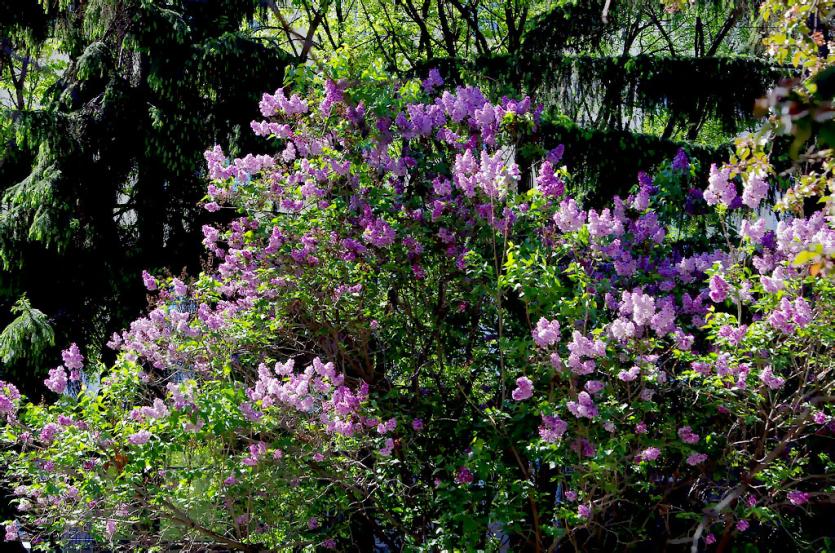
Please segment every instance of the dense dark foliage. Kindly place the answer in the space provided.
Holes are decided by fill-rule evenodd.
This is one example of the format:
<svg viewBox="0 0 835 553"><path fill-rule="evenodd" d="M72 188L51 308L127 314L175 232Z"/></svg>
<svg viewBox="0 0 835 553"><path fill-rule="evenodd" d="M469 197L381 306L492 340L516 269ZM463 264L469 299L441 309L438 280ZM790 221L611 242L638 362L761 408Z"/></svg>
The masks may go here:
<svg viewBox="0 0 835 553"><path fill-rule="evenodd" d="M202 195L202 154L206 144L229 140L238 147L258 150L257 140L244 130L256 113L258 91L279 86L289 57L240 29L255 16L257 1L151 3L135 1L96 3L71 2L60 10L50 7L47 14L35 0L22 3L26 19L3 15L2 28L11 37L15 27L30 32L29 43L58 39L69 66L34 105L11 113L14 120L0 163L3 211L0 215L0 256L7 271L2 274L3 327L9 322L8 307L25 292L32 304L47 314L61 344L71 335L83 344L99 345L107 331L122 327L145 304L138 273L145 267L166 268L175 272L199 267L199 228L206 215L195 206ZM3 372L40 371L29 359L10 356L14 363ZM15 50L13 56L27 55L24 50Z"/></svg>

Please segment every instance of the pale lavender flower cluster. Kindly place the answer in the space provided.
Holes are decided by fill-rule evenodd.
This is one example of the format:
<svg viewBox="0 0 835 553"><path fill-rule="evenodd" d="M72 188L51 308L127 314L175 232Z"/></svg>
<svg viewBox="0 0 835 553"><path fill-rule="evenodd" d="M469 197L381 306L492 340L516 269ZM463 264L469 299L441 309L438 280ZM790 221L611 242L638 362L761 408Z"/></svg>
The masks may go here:
<svg viewBox="0 0 835 553"><path fill-rule="evenodd" d="M745 183L742 196L742 203L751 208L756 209L762 200L767 196L769 189L769 185L767 181L758 174L751 174Z"/></svg>
<svg viewBox="0 0 835 553"><path fill-rule="evenodd" d="M536 180L537 188L546 196L556 198L563 195L565 190L564 182L555 174L553 165L547 160L541 165L539 175Z"/></svg>
<svg viewBox="0 0 835 553"><path fill-rule="evenodd" d="M46 387L55 393L62 394L66 390L68 382L67 374L63 366L58 367L50 370L48 378L43 381Z"/></svg>
<svg viewBox="0 0 835 553"><path fill-rule="evenodd" d="M572 197L561 201L559 209L553 216L554 222L563 233L573 232L579 230L583 225L585 221L585 212L579 209L578 205Z"/></svg>
<svg viewBox="0 0 835 553"><path fill-rule="evenodd" d="M768 321L772 327L786 334L792 334L795 330L795 326L799 328L803 328L813 320L814 314L811 308L804 298L798 296L792 303L785 295L781 300L778 307L768 316Z"/></svg>
<svg viewBox="0 0 835 553"><path fill-rule="evenodd" d="M303 372L295 373L292 358L285 363L276 363L274 370L276 378L265 364L259 367L259 380L247 392L250 401L259 404L261 409L267 409L275 405L283 405L311 415L319 413L316 418L326 432L350 436L362 429L362 424L358 416L358 410L367 397L369 387L364 383L357 391L353 391L344 385L344 376L336 372L332 362L324 363L317 357ZM247 402L241 405L241 409L251 411L251 417L260 418L259 413Z"/></svg>
<svg viewBox="0 0 835 553"><path fill-rule="evenodd" d="M363 235L364 239L370 244L379 248L385 248L391 246L394 242L396 237L394 229L385 221L381 217L370 221L365 228Z"/></svg>
<svg viewBox="0 0 835 553"><path fill-rule="evenodd" d="M630 382L634 381L639 377L640 373L640 367L634 366L627 370L621 370L618 374L618 379L624 382Z"/></svg>
<svg viewBox="0 0 835 553"><path fill-rule="evenodd" d="M710 288L709 296L712 301L716 303L719 303L723 301L727 298L731 288L722 276L717 274L712 276L709 282L709 290Z"/></svg>
<svg viewBox="0 0 835 553"><path fill-rule="evenodd" d="M288 100L285 94L283 88L278 88L274 95L264 94L259 104L260 111L264 117L270 117L279 113L289 116L306 113L308 109L307 103L294 93Z"/></svg>
<svg viewBox="0 0 835 553"><path fill-rule="evenodd" d="M516 401L523 401L529 399L533 394L533 382L528 378L523 376L518 378L516 381L516 388L512 392L512 398Z"/></svg>
<svg viewBox="0 0 835 553"><path fill-rule="evenodd" d="M596 363L593 358L605 357L606 353L606 344L601 340L588 338L575 330L572 336L572 341L567 345L570 352L567 363L574 374L583 375L592 373L596 367Z"/></svg>
<svg viewBox="0 0 835 553"><path fill-rule="evenodd" d="M441 75L439 70L436 68L431 68L428 73L428 77L422 81L422 86L425 92L430 93L444 84L444 80Z"/></svg>
<svg viewBox="0 0 835 553"><path fill-rule="evenodd" d="M544 317L541 317L537 323L536 327L532 332L534 341L539 348L547 348L557 343L560 339L560 323L555 319L550 321Z"/></svg>
<svg viewBox="0 0 835 553"><path fill-rule="evenodd" d="M141 430L137 432L132 434L128 438L128 442L133 445L138 446L146 444L150 439L152 435L148 430Z"/></svg>
<svg viewBox="0 0 835 553"><path fill-rule="evenodd" d="M542 440L548 443L553 443L559 440L565 433L568 427L567 423L558 416L554 415L542 415L542 423L539 427L539 434Z"/></svg>
<svg viewBox="0 0 835 553"><path fill-rule="evenodd" d="M796 506L800 506L808 502L811 496L809 493L797 490L793 490L787 493L787 498L791 504Z"/></svg>
<svg viewBox="0 0 835 553"><path fill-rule="evenodd" d="M657 460L660 456L661 452L659 448L655 447L649 447L640 452L636 457L637 462L642 462L646 461L648 462Z"/></svg>
<svg viewBox="0 0 835 553"><path fill-rule="evenodd" d="M677 432L679 437L684 443L689 444L694 444L698 442L700 438L700 436L692 431L692 428L689 426L684 426L679 428Z"/></svg>
<svg viewBox="0 0 835 553"><path fill-rule="evenodd" d="M0 416L5 416L8 422L14 421L16 417L16 403L21 397L17 388L12 384L0 380Z"/></svg>
<svg viewBox="0 0 835 553"><path fill-rule="evenodd" d="M716 164L713 164L710 169L709 184L708 188L704 192L704 198L708 205L714 205L721 204L729 207L737 196L736 188L733 182L729 181L730 175L730 168L724 167L721 170L717 168Z"/></svg>
<svg viewBox="0 0 835 553"><path fill-rule="evenodd" d="M598 409L591 396L588 392L583 391L578 394L577 401L568 401L566 405L568 409L575 417L592 419L599 415Z"/></svg>
<svg viewBox="0 0 835 553"><path fill-rule="evenodd" d="M768 365L761 372L759 377L762 382L770 389L774 390L782 388L785 383L785 379L776 375L774 375L772 366Z"/></svg>
<svg viewBox="0 0 835 553"><path fill-rule="evenodd" d="M257 465L261 457L267 453L267 445L262 441L251 444L248 448L249 455L244 458L242 462L244 465L252 467Z"/></svg>

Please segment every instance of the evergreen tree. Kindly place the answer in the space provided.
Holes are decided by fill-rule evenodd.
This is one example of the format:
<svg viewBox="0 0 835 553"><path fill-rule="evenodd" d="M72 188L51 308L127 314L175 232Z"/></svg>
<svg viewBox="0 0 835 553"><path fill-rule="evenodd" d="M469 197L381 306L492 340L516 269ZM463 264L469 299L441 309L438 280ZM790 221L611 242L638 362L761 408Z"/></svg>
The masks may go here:
<svg viewBox="0 0 835 553"><path fill-rule="evenodd" d="M10 98L4 98L3 137L6 146L0 157L0 257L4 270L0 278L0 300L7 308L16 302L20 310L2 318L19 330L4 333L3 351L22 351L10 342L37 338L20 330L29 327L20 317L32 317L28 301L48 316L58 346L72 339L96 349L108 332L122 327L145 305L140 276L142 268L167 269L174 272L198 267L200 227L209 214L198 212L204 174L203 151L213 143L230 141L238 147L259 150L247 123L256 116L259 92L281 86L289 56L254 36L258 3L254 0L225 0L216 2L119 0L42 2L29 0L5 5L0 16L3 50L1 69ZM44 370L33 356L4 356L4 372L17 372L18 381L38 384ZM33 351L49 346L45 341Z"/></svg>

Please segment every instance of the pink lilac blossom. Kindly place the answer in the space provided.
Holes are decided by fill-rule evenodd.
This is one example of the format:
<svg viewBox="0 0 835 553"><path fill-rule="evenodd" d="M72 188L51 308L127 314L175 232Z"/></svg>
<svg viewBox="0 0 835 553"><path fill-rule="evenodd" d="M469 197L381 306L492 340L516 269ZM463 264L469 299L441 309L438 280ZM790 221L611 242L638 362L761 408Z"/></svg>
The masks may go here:
<svg viewBox="0 0 835 553"><path fill-rule="evenodd" d="M4 526L5 533L4 537L5 541L17 541L19 538L19 533L16 521L11 523L7 524Z"/></svg>
<svg viewBox="0 0 835 553"><path fill-rule="evenodd" d="M601 391L605 386L604 382L597 380L589 380L584 386L585 390L591 394L595 394Z"/></svg>
<svg viewBox="0 0 835 553"><path fill-rule="evenodd" d="M691 349L695 340L695 336L688 334L686 334L680 330L676 330L674 337L676 343L676 347L681 350L688 351Z"/></svg>
<svg viewBox="0 0 835 553"><path fill-rule="evenodd" d="M763 275L760 278L760 282L766 292L774 294L785 288L785 274L783 268L779 266L775 268L770 277Z"/></svg>
<svg viewBox="0 0 835 553"><path fill-rule="evenodd" d="M746 335L748 327L747 325L740 325L739 327L735 328L729 325L723 325L718 332L719 336L727 339L730 344L736 346L740 344Z"/></svg>
<svg viewBox="0 0 835 553"><path fill-rule="evenodd" d="M704 191L703 196L708 205L712 206L718 204L729 206L737 196L735 185L729 181L730 173L730 168L724 166L720 171L714 163L710 169L709 184L708 188Z"/></svg>
<svg viewBox="0 0 835 553"><path fill-rule="evenodd" d="M628 319L621 317L612 322L610 326L610 331L613 337L621 343L625 343L631 338L635 336L636 331L634 323Z"/></svg>
<svg viewBox="0 0 835 553"><path fill-rule="evenodd" d="M783 297L777 309L776 309L769 315L768 320L769 324L775 329L787 334L794 333L795 327L793 320L795 313L794 308L790 301L785 297Z"/></svg>
<svg viewBox="0 0 835 553"><path fill-rule="evenodd" d="M756 209L762 200L767 196L769 188L768 182L758 174L752 173L746 181L743 188L742 203L751 208Z"/></svg>
<svg viewBox="0 0 835 553"><path fill-rule="evenodd" d="M792 319L799 328L804 328L813 320L814 316L811 308L804 298L798 296L793 303L793 314Z"/></svg>
<svg viewBox="0 0 835 553"><path fill-rule="evenodd" d="M787 493L787 498L791 504L796 506L800 506L808 502L811 494L797 490L793 490Z"/></svg>
<svg viewBox="0 0 835 553"><path fill-rule="evenodd" d="M169 411L166 405L161 399L157 398L154 401L152 406L143 406L140 410L141 415L145 418L151 420L163 418L169 416Z"/></svg>
<svg viewBox="0 0 835 553"><path fill-rule="evenodd" d="M618 374L618 379L624 382L631 382L636 380L640 374L640 367L636 366L632 366L629 370L621 370Z"/></svg>
<svg viewBox="0 0 835 553"><path fill-rule="evenodd" d="M722 353L717 356L715 365L716 371L717 376L722 377L728 376L732 372L729 365L730 357L728 353Z"/></svg>
<svg viewBox="0 0 835 553"><path fill-rule="evenodd" d="M393 431L397 427L397 422L395 418L392 418L387 421L377 424L377 430L378 434L383 435Z"/></svg>
<svg viewBox="0 0 835 553"><path fill-rule="evenodd" d="M754 244L760 244L766 232L766 220L761 218L752 223L748 220L743 220L741 228L741 234Z"/></svg>
<svg viewBox="0 0 835 553"><path fill-rule="evenodd" d="M512 398L516 401L523 401L529 399L533 394L533 382L528 378L523 376L517 379L516 382L517 387L512 392Z"/></svg>
<svg viewBox="0 0 835 553"><path fill-rule="evenodd" d="M81 353L76 343L72 343L69 349L61 351L62 358L64 362L64 366L68 369L83 369L84 356Z"/></svg>
<svg viewBox="0 0 835 553"><path fill-rule="evenodd" d="M39 435L39 439L46 444L50 444L54 439L57 434L61 431L60 426L54 423L47 423L42 429Z"/></svg>
<svg viewBox="0 0 835 553"><path fill-rule="evenodd" d="M452 190L450 181L446 178L442 177L439 177L433 180L433 190L436 195L443 197L449 196L451 194Z"/></svg>
<svg viewBox="0 0 835 553"><path fill-rule="evenodd" d="M700 436L692 431L692 427L688 426L680 427L677 432L679 437L684 443L689 444L694 444L698 442L700 438Z"/></svg>
<svg viewBox="0 0 835 553"><path fill-rule="evenodd" d="M564 233L574 232L583 226L585 217L585 213L579 209L573 198L569 198L562 201L558 210L553 216L553 219L558 228Z"/></svg>
<svg viewBox="0 0 835 553"><path fill-rule="evenodd" d="M560 340L560 323L555 319L550 321L543 317L538 322L536 327L532 332L534 342L541 348L546 348L555 344Z"/></svg>
<svg viewBox="0 0 835 553"><path fill-rule="evenodd" d="M665 336L675 329L675 316L676 318L675 308L672 300L666 299L660 302L660 306L657 311L652 317L650 321L650 326L659 337Z"/></svg>
<svg viewBox="0 0 835 553"><path fill-rule="evenodd" d="M715 303L723 302L727 297L730 290L730 285L725 281L723 277L717 274L717 275L712 276L709 282L709 298Z"/></svg>
<svg viewBox="0 0 835 553"><path fill-rule="evenodd" d="M624 290L621 296L621 301L619 305L619 313L622 317L631 316L637 326L641 326L649 324L655 314L655 299L651 296L645 293L640 289L636 289L631 292Z"/></svg>
<svg viewBox="0 0 835 553"><path fill-rule="evenodd" d="M538 189L547 197L560 197L564 192L564 182L555 174L553 166L547 159L541 166L539 175L536 181Z"/></svg>
<svg viewBox="0 0 835 553"><path fill-rule="evenodd" d="M373 245L380 248L385 248L391 246L395 240L395 230L387 223L381 219L375 219L367 225L363 234L363 238L368 242Z"/></svg>
<svg viewBox="0 0 835 553"><path fill-rule="evenodd" d="M588 440L584 438L580 438L572 442L571 449L580 456L587 458L591 458L595 457L596 453L596 449L592 443Z"/></svg>
<svg viewBox="0 0 835 553"><path fill-rule="evenodd" d="M184 283L183 281L177 278L172 279L172 284L176 295L181 296L186 296L188 291L188 287Z"/></svg>
<svg viewBox="0 0 835 553"><path fill-rule="evenodd" d="M280 112L282 112L288 116L306 113L308 109L307 103L294 93L289 99L285 96L283 88L278 88L274 95L264 94L259 104L260 111L264 117L270 117Z"/></svg>
<svg viewBox="0 0 835 553"><path fill-rule="evenodd" d="M655 447L650 447L643 450L637 457L638 462L645 461L655 461L659 457L661 452L659 448Z"/></svg>
<svg viewBox="0 0 835 553"><path fill-rule="evenodd" d="M262 441L250 445L248 449L250 454L241 462L245 465L250 466L255 466L258 464L260 457L266 454L267 449L266 444Z"/></svg>
<svg viewBox="0 0 835 553"><path fill-rule="evenodd" d="M456 482L460 484L471 484L474 480L474 476L468 467L464 466L459 468L456 477Z"/></svg>
<svg viewBox="0 0 835 553"><path fill-rule="evenodd" d="M149 440L151 436L150 432L146 430L142 430L130 435L127 441L133 445L142 445L146 444Z"/></svg>
<svg viewBox="0 0 835 553"><path fill-rule="evenodd" d="M115 534L117 529L117 522L112 519L108 519L105 524L105 534L110 541Z"/></svg>
<svg viewBox="0 0 835 553"><path fill-rule="evenodd" d="M773 368L769 365L764 368L761 372L759 377L762 382L771 389L774 390L782 388L786 380L782 378L773 374Z"/></svg>
<svg viewBox="0 0 835 553"><path fill-rule="evenodd" d="M572 336L572 341L567 345L570 352L568 364L574 374L582 375L592 373L595 369L596 363L590 359L583 362L583 358L594 358L606 356L606 344L600 340L593 340L583 336L580 332L575 330Z"/></svg>
<svg viewBox="0 0 835 553"><path fill-rule="evenodd" d="M63 366L60 366L49 371L49 377L43 381L46 387L55 393L62 394L66 390L68 382L67 374Z"/></svg>
<svg viewBox="0 0 835 553"><path fill-rule="evenodd" d="M331 79L327 79L324 86L325 96L320 105L320 113L323 117L327 117L330 113L333 105L344 100L344 91L341 84Z"/></svg>
<svg viewBox="0 0 835 553"><path fill-rule="evenodd" d="M583 391L578 394L577 401L568 401L566 405L569 411L577 418L587 418L592 419L599 414L597 407L588 392Z"/></svg>
<svg viewBox="0 0 835 553"><path fill-rule="evenodd" d="M0 415L5 415L8 421L12 422L15 418L16 407L15 402L20 398L20 394L17 388L12 384L0 380Z"/></svg>
<svg viewBox="0 0 835 553"><path fill-rule="evenodd" d="M440 87L444 84L444 80L441 75L439 70L436 68L431 68L428 73L427 78L422 81L422 87L426 93L432 93L435 89Z"/></svg>
<svg viewBox="0 0 835 553"><path fill-rule="evenodd" d="M146 271L142 271L142 277L145 288L149 291L153 291L157 289L157 280Z"/></svg>
<svg viewBox="0 0 835 553"><path fill-rule="evenodd" d="M395 446L394 440L391 438L387 438L385 441L384 447L379 450L379 453L384 456L387 457L391 455Z"/></svg>
<svg viewBox="0 0 835 553"><path fill-rule="evenodd" d="M620 236L624 231L622 221L607 208L602 210L599 215L595 210L589 210L588 215L588 228L590 236L595 239L613 235Z"/></svg>
<svg viewBox="0 0 835 553"><path fill-rule="evenodd" d="M558 416L542 415L542 423L539 427L539 434L542 440L548 443L553 443L559 440L563 436L567 429L567 423Z"/></svg>

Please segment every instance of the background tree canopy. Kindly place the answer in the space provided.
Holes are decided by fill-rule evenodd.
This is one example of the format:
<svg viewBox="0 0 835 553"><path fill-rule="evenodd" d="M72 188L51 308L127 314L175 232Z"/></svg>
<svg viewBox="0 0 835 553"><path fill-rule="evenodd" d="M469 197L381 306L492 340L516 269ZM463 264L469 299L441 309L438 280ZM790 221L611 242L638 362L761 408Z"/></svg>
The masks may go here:
<svg viewBox="0 0 835 553"><path fill-rule="evenodd" d="M639 170L649 170L684 146L703 171L736 133L750 125L753 102L787 70L758 58L760 23L747 2L700 1L691 9L673 13L654 0L572 2L424 0L295 1L289 4L251 0L202 1L72 0L6 2L0 11L2 127L0 253L4 269L0 278L0 327L29 311L10 312L23 295L55 332L21 332L22 320L1 337L7 345L3 372L40 379L45 369L33 352L51 352L71 338L98 352L106 336L135 317L146 301L137 276L144 267L178 272L199 267L198 229L213 216L197 209L204 174L202 152L211 143L230 143L233 153L263 149L247 130L259 92L281 86L288 66L303 70L336 51L358 67L383 63L387 70L406 75L437 67L450 82L480 84L491 96L530 94L546 108L537 140L548 149L565 142L573 175L569 186L589 203L603 204L612 194L627 191Z"/></svg>

